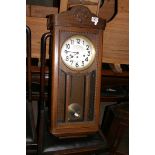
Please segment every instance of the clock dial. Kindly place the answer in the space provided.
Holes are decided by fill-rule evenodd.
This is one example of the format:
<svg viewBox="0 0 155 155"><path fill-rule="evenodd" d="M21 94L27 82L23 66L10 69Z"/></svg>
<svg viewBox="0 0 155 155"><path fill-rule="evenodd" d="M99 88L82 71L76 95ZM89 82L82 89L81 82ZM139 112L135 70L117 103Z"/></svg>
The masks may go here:
<svg viewBox="0 0 155 155"><path fill-rule="evenodd" d="M93 63L95 56L95 49L93 43L87 38L81 35L74 35L66 40L63 44L61 50L61 57L64 64L69 68L75 70L82 70L87 68Z"/></svg>

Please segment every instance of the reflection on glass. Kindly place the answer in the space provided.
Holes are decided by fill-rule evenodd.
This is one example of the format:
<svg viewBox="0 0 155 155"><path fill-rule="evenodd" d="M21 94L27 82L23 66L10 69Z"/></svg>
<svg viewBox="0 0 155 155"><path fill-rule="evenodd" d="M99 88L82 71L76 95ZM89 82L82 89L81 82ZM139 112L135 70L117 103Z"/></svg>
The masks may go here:
<svg viewBox="0 0 155 155"><path fill-rule="evenodd" d="M94 106L95 92L95 88L96 72L94 71L86 75L81 75L77 76L73 75L68 75L60 69L59 72L59 80L58 87L59 93L58 91L59 96L58 99L58 108L57 106L58 112L58 123L75 122L89 121L93 121L94 119Z"/></svg>

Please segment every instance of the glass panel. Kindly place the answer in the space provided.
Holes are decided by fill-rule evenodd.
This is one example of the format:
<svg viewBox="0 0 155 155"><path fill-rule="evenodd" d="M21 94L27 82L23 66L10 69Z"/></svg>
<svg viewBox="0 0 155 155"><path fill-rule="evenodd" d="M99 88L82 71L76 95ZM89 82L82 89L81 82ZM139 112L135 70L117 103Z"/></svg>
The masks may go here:
<svg viewBox="0 0 155 155"><path fill-rule="evenodd" d="M71 81L71 102L68 106L68 121L72 122L83 121L84 113L85 104L84 101L85 83L85 79L84 76L72 76Z"/></svg>
<svg viewBox="0 0 155 155"><path fill-rule="evenodd" d="M59 92L58 103L58 123L71 122L89 121L93 121L94 117L94 106L95 88L96 72L94 71L87 75L77 76L73 76L65 74L62 70L59 70L59 84L58 88Z"/></svg>

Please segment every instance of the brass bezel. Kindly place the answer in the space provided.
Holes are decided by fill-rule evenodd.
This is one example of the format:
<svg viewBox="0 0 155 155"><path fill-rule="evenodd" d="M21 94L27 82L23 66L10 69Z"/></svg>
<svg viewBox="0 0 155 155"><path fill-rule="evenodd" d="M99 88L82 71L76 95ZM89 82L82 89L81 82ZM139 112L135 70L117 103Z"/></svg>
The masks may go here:
<svg viewBox="0 0 155 155"><path fill-rule="evenodd" d="M96 54L95 46L94 45L92 41L87 37L83 35L73 35L71 36L66 39L65 40L62 44L60 54L61 52L61 59L65 66L70 69L76 71L80 71L84 70L88 68L93 64ZM63 59L62 56L62 49L65 43L70 39L72 38L81 38L79 39L83 38L82 39L87 41L92 47L92 50L93 56L88 65L85 66L80 68L76 68L71 66L67 64L66 63Z"/></svg>

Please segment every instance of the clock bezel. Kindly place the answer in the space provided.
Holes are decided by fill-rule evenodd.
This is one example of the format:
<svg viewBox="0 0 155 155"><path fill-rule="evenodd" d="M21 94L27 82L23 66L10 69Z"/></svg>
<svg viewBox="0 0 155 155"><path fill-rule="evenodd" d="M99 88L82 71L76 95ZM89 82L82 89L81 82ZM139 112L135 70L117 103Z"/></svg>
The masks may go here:
<svg viewBox="0 0 155 155"><path fill-rule="evenodd" d="M90 40L92 39L90 39L86 36L82 34L75 34L73 35L72 35L66 38L63 42L61 46L60 51L61 59L64 65L71 70L76 71L82 71L87 69L94 63L96 54L96 49L92 41ZM90 61L88 65L85 66L80 68L76 68L72 67L65 62L62 57L62 47L64 46L65 42L66 42L71 38L73 37L76 37L81 39L81 38L85 40L89 43L89 46L91 43L92 48L93 56Z"/></svg>

